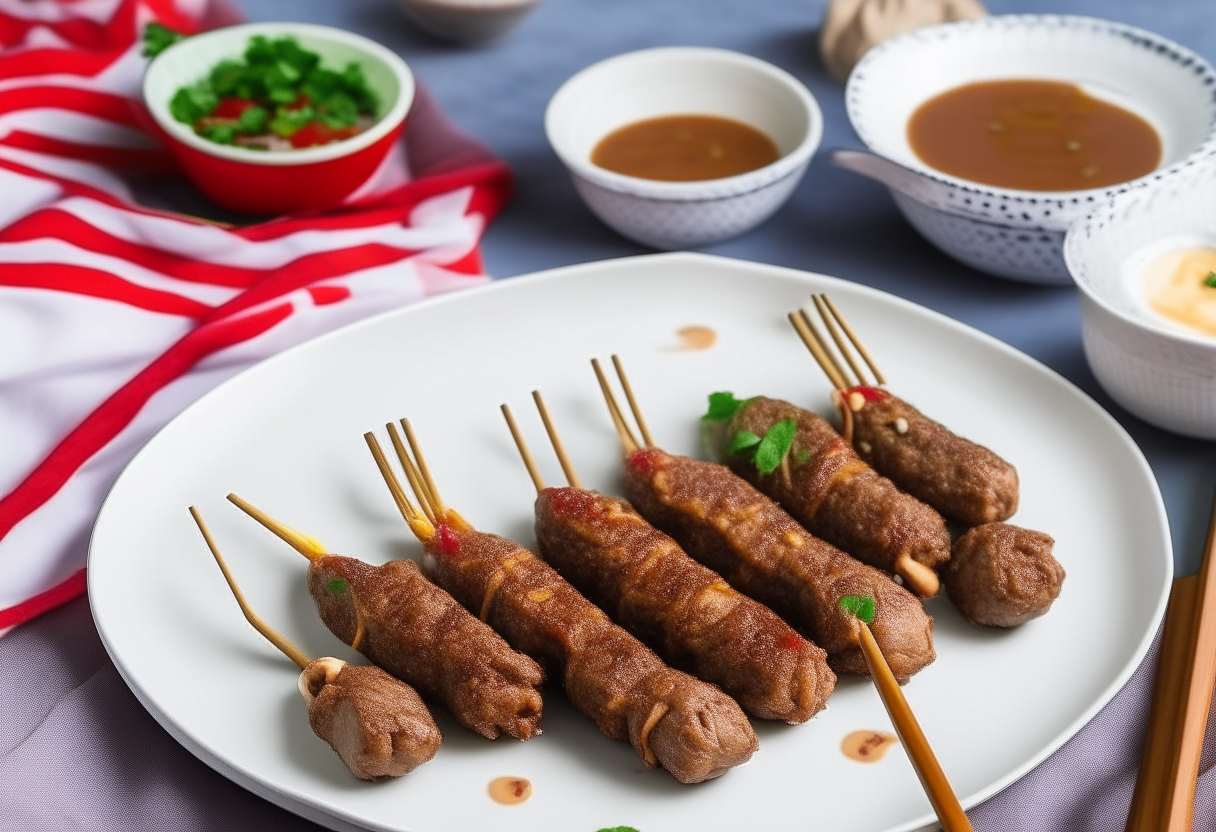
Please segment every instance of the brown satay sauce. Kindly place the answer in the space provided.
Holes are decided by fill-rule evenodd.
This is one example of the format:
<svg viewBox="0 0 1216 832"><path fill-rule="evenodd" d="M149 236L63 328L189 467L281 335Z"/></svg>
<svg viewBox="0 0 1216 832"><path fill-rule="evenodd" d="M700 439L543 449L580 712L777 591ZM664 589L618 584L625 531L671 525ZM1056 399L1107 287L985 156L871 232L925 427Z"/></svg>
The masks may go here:
<svg viewBox="0 0 1216 832"><path fill-rule="evenodd" d="M1144 119L1124 109L1088 95L1073 83L1037 80L1001 80L962 85L925 102L911 115L906 132L913 151L922 161L941 172L983 184L1024 190L1061 191L1097 188L1135 179L1153 171L1161 161L1162 145L1158 134Z"/></svg>
<svg viewBox="0 0 1216 832"><path fill-rule="evenodd" d="M860 730L849 733L841 742L841 750L844 755L856 761L869 763L881 760L889 748L898 743L898 739L895 735L885 732L870 730Z"/></svg>
<svg viewBox="0 0 1216 832"><path fill-rule="evenodd" d="M490 797L496 802L506 805L516 805L526 801L532 796L532 784L527 778L505 776L496 778L490 782L487 790Z"/></svg>
<svg viewBox="0 0 1216 832"><path fill-rule="evenodd" d="M673 181L709 180L737 175L766 166L780 158L777 146L769 136L750 125L722 117L690 114L661 117L637 122L618 129L600 140L591 153L591 163L614 172L646 179Z"/></svg>

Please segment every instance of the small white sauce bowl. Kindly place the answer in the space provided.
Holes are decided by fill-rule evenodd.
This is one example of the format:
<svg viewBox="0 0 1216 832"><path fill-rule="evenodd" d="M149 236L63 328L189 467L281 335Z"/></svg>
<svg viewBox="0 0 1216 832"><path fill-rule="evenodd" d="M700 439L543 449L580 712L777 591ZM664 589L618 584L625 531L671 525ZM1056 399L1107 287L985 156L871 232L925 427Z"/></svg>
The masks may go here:
<svg viewBox="0 0 1216 832"><path fill-rule="evenodd" d="M1071 229L1064 244L1064 258L1081 294L1083 343L1088 363L1102 386L1119 404L1142 419L1170 431L1201 439L1216 440L1216 336L1206 336L1169 321L1149 307L1144 287L1145 268L1156 256L1176 249L1197 246L1216 247L1216 152L1151 183L1124 191Z"/></svg>
<svg viewBox="0 0 1216 832"><path fill-rule="evenodd" d="M396 0L398 6L417 26L435 37L463 46L473 46L500 39L515 29L539 4L540 0Z"/></svg>
<svg viewBox="0 0 1216 832"><path fill-rule="evenodd" d="M1216 70L1200 56L1160 36L1122 24L1090 18L1047 15L995 16L925 28L885 41L867 53L850 74L846 90L846 106L851 123L872 154L838 150L833 162L884 182L907 219L928 240L959 261L993 275L1033 283L1066 284L1071 281L1061 251L1066 230L1109 197L1162 175L1202 153L1216 141ZM1089 94L1125 108L1149 121L1162 139L1163 157L1158 171L1130 182L1084 191L1033 191L993 187L945 174L923 163L912 150L907 135L908 118L927 100L961 85L999 79L1046 79L1076 83Z"/></svg>
<svg viewBox="0 0 1216 832"><path fill-rule="evenodd" d="M577 191L593 212L610 227L638 243L660 249L693 248L737 236L764 221L784 203L802 176L823 134L821 109L808 90L790 74L763 61L728 50L692 47L665 47L626 53L590 66L568 79L551 98L545 117L546 134L553 149L570 172ZM624 175L591 164L591 153L599 141L614 130L645 119L686 114L719 116L747 123L768 135L777 145L781 158L769 165L737 176L697 181L660 181Z"/></svg>

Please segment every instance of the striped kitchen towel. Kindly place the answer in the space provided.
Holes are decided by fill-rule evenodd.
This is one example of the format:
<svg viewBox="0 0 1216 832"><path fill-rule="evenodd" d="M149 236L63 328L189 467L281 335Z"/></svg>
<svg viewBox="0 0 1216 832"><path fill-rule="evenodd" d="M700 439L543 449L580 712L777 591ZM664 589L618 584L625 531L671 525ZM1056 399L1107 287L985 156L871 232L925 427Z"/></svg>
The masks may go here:
<svg viewBox="0 0 1216 832"><path fill-rule="evenodd" d="M215 0L0 0L0 633L84 593L87 540L101 501L127 461L167 420L216 384L265 357L349 322L435 294L486 282L478 247L481 232L509 196L510 172L479 143L456 130L420 89L401 144L347 205L329 211L234 227L142 206L134 196L148 176L173 169L170 157L140 130L136 99L143 65L141 33L150 20L187 33L238 20L231 8Z"/></svg>

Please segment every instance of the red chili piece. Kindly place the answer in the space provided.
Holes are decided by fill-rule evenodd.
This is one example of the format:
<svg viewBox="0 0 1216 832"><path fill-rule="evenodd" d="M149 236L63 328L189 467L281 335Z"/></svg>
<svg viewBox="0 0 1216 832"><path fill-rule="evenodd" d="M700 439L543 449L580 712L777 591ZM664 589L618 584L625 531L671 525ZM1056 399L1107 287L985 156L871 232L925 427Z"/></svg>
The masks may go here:
<svg viewBox="0 0 1216 832"><path fill-rule="evenodd" d="M443 553L451 557L455 557L460 552L461 544L459 538L453 530L447 524L439 523L436 529L436 534L438 541L438 546Z"/></svg>
<svg viewBox="0 0 1216 832"><path fill-rule="evenodd" d="M627 463L632 470L642 473L652 473L665 467L662 452L652 449L643 449L630 456Z"/></svg>
<svg viewBox="0 0 1216 832"><path fill-rule="evenodd" d="M869 386L857 386L845 391L850 394L854 392L861 394L866 401L881 401L889 397L889 393L881 389Z"/></svg>
<svg viewBox="0 0 1216 832"><path fill-rule="evenodd" d="M779 642L779 646L788 650L797 650L801 648L803 643L802 639L791 633L782 637Z"/></svg>
<svg viewBox="0 0 1216 832"><path fill-rule="evenodd" d="M290 135L289 139L294 148L301 148L326 144L354 136L357 130L354 126L340 129L331 128L318 121L313 121L306 124L294 133Z"/></svg>
<svg viewBox="0 0 1216 832"><path fill-rule="evenodd" d="M550 488L550 503L557 515L567 517L573 517L588 521L603 513L597 510L599 502L594 495L587 491L571 488Z"/></svg>

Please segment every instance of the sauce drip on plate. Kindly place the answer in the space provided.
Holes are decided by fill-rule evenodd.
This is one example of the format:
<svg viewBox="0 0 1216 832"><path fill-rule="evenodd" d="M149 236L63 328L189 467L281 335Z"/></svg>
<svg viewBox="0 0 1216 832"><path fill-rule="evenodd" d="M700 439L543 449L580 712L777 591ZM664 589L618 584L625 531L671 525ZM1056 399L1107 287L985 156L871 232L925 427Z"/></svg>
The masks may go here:
<svg viewBox="0 0 1216 832"><path fill-rule="evenodd" d="M1073 83L1037 80L1001 80L959 86L925 102L911 115L906 134L914 152L923 162L947 174L992 186L1039 191L1060 191L1099 188L1134 179L1152 172L1161 161L1162 145L1158 134L1144 119L1124 109L1088 95Z"/></svg>
<svg viewBox="0 0 1216 832"><path fill-rule="evenodd" d="M712 328L704 326L688 326L678 329L676 333L680 340L680 345L677 349L694 351L707 349L713 346L717 338L717 333Z"/></svg>
<svg viewBox="0 0 1216 832"><path fill-rule="evenodd" d="M1149 264L1144 273L1145 296L1149 305L1157 313L1191 331L1216 337L1216 249L1209 247L1194 247L1174 250L1159 256Z"/></svg>
<svg viewBox="0 0 1216 832"><path fill-rule="evenodd" d="M884 757L888 749L899 742L895 735L885 732L870 730L860 730L849 733L841 742L841 750L844 755L856 761L870 763L879 761Z"/></svg>
<svg viewBox="0 0 1216 832"><path fill-rule="evenodd" d="M618 129L600 140L591 153L591 163L608 170L640 178L670 181L710 180L737 175L766 166L779 158L778 149L770 137L750 125L723 117L700 115L674 115L640 121Z"/></svg>
<svg viewBox="0 0 1216 832"><path fill-rule="evenodd" d="M532 795L532 785L528 778L505 776L496 778L490 782L487 790L490 797L496 802L506 805L516 805L527 801Z"/></svg>

